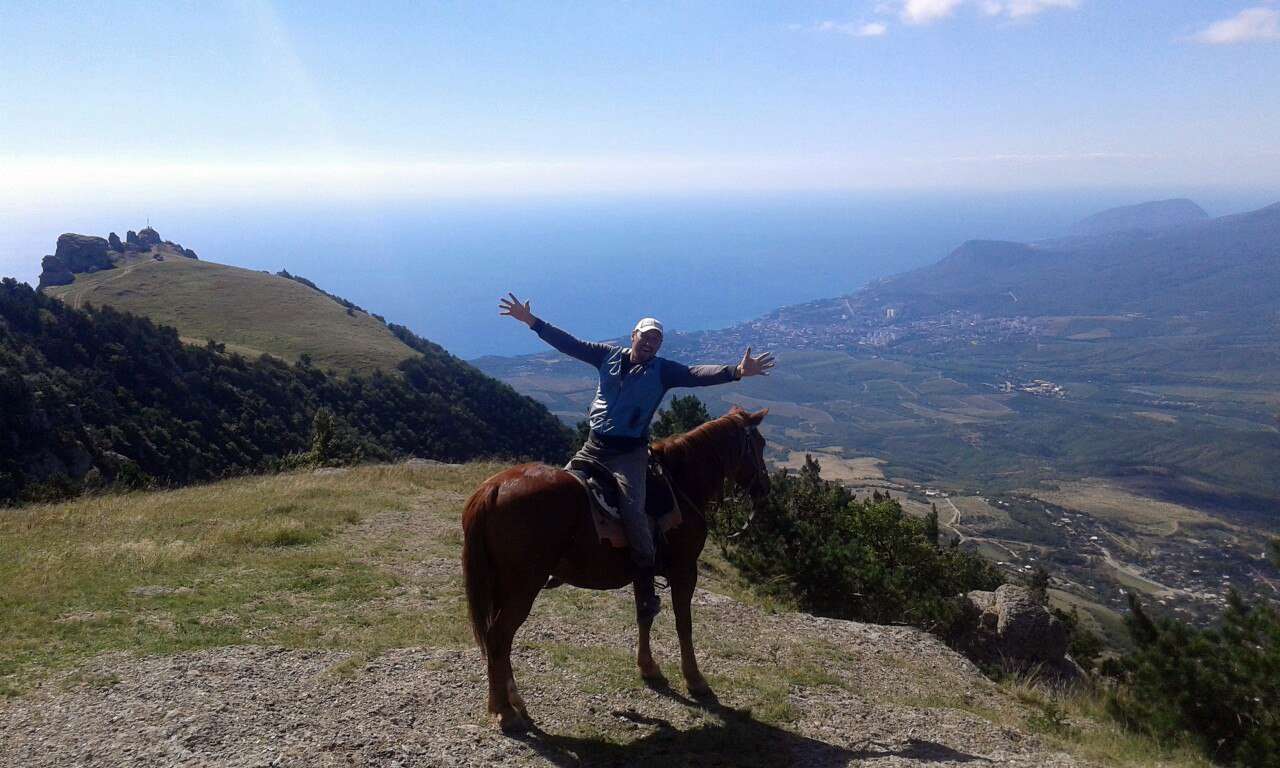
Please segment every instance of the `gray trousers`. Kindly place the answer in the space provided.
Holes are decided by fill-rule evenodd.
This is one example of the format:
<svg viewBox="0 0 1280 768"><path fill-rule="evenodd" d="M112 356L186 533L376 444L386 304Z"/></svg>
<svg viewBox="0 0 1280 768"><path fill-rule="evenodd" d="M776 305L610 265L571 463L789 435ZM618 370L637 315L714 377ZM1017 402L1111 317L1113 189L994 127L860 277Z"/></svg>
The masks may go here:
<svg viewBox="0 0 1280 768"><path fill-rule="evenodd" d="M648 446L642 446L623 451L608 448L590 438L575 456L598 462L611 470L618 482L621 493L619 510L631 550L632 559L637 567L645 569L653 568L655 564L655 548L653 530L649 517L645 511L645 501L648 459Z"/></svg>

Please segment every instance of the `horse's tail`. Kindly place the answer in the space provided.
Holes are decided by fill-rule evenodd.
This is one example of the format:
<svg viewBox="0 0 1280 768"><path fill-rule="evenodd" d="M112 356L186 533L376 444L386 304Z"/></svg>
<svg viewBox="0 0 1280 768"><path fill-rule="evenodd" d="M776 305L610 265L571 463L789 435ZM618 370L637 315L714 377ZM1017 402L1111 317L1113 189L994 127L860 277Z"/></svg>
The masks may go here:
<svg viewBox="0 0 1280 768"><path fill-rule="evenodd" d="M464 536L462 558L465 588L472 631L476 641L487 655L486 635L496 618L492 564L486 543L486 525L490 522L500 485L496 483L485 483L471 496L466 505L463 516Z"/></svg>

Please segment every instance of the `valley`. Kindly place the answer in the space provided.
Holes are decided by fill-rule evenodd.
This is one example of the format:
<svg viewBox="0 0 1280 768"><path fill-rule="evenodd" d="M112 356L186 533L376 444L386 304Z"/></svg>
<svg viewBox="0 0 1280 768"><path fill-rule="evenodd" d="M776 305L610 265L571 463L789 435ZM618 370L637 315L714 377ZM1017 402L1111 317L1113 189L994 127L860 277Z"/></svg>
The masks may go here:
<svg viewBox="0 0 1280 768"><path fill-rule="evenodd" d="M967 243L934 266L878 281L853 294L787 307L724 330L671 335L662 354L686 362L730 362L747 347L773 350L780 363L773 375L698 393L716 415L735 403L772 409L765 429L774 466L798 466L806 453L817 456L827 477L861 488L887 490L919 515L938 502L941 520L966 548L977 548L1011 574L1027 575L1042 564L1062 591L1084 601L1113 625L1129 590L1171 612L1197 618L1217 613L1230 586L1252 596L1275 596L1275 573L1265 560L1266 541L1280 531L1273 509L1280 496L1280 479L1271 468L1280 456L1280 351L1275 344L1280 308L1280 208L1273 206L1251 214L1189 223L1158 231L1112 232L1039 244ZM579 420L596 387L592 371L551 351L520 358L480 358L477 366L543 403L569 424ZM1151 289L1180 264L1206 286L1204 291L1172 290L1183 304L1171 312L1169 292ZM1096 275L1104 271L1110 283L1098 289ZM1230 296L1248 293L1248 306Z"/></svg>

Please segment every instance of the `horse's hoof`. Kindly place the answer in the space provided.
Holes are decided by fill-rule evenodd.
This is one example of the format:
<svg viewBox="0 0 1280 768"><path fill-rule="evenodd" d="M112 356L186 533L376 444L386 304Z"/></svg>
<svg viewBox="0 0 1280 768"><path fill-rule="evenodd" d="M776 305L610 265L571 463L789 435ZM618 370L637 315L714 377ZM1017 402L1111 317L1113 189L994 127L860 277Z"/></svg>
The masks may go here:
<svg viewBox="0 0 1280 768"><path fill-rule="evenodd" d="M692 681L687 681L688 690L691 696L698 698L713 698L715 694L704 678Z"/></svg>
<svg viewBox="0 0 1280 768"><path fill-rule="evenodd" d="M512 707L513 707L518 715L528 722L532 722L532 719L529 714L526 705L522 699L517 698L516 700L511 702Z"/></svg>
<svg viewBox="0 0 1280 768"><path fill-rule="evenodd" d="M529 720L513 709L511 710L502 712L497 715L497 723L500 730L504 733L522 733L527 731L530 725Z"/></svg>
<svg viewBox="0 0 1280 768"><path fill-rule="evenodd" d="M642 680L649 686L655 686L664 687L668 685L667 679L660 669L655 669L649 672L643 669L640 671Z"/></svg>
<svg viewBox="0 0 1280 768"><path fill-rule="evenodd" d="M666 679L660 667L656 662L651 661L647 664L643 663L638 664L640 674L643 680L650 683L665 683Z"/></svg>

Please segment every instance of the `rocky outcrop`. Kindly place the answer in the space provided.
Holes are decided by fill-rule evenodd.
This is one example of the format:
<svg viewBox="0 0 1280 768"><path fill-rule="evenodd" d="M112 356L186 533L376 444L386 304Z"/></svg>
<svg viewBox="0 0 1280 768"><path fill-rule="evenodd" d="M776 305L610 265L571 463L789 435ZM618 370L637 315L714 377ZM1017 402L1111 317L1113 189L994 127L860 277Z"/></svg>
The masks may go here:
<svg viewBox="0 0 1280 768"><path fill-rule="evenodd" d="M42 269L37 289L41 290L47 286L71 284L74 280L74 274L56 256L48 255L42 259Z"/></svg>
<svg viewBox="0 0 1280 768"><path fill-rule="evenodd" d="M973 591L957 599L961 614L947 638L949 644L980 665L1001 667L1018 672L1036 671L1059 680L1074 680L1084 675L1079 666L1066 655L1069 639L1067 626L1053 615L1026 587L1006 583L994 591Z"/></svg>
<svg viewBox="0 0 1280 768"><path fill-rule="evenodd" d="M95 272L104 269L110 269L115 266L109 254L109 240L98 237L67 233L58 238L55 255L44 257L38 285L39 290L47 286L70 284L74 279L74 274Z"/></svg>
<svg viewBox="0 0 1280 768"><path fill-rule="evenodd" d="M126 253L139 253L149 249L139 240L138 233L130 229L126 234L126 239L124 249Z"/></svg>
<svg viewBox="0 0 1280 768"><path fill-rule="evenodd" d="M55 256L69 270L74 273L90 272L112 268L114 265L108 253L108 241L100 237L66 233L58 238Z"/></svg>
<svg viewBox="0 0 1280 768"><path fill-rule="evenodd" d="M56 253L44 258L38 287L42 289L47 286L65 285L74 282L74 274L89 273L116 267L116 254L141 254L163 247L169 249L171 255L180 255L192 259L198 259L197 254L192 250L172 241L162 240L158 232L149 226L137 232L129 230L123 243L115 232L109 233L108 239L71 233L62 234L58 239Z"/></svg>
<svg viewBox="0 0 1280 768"><path fill-rule="evenodd" d="M137 232L136 238L138 243L149 248L161 244L162 241L157 231L148 226Z"/></svg>

